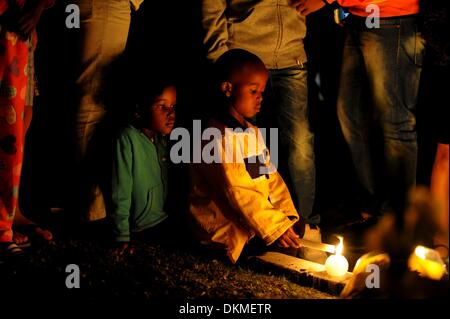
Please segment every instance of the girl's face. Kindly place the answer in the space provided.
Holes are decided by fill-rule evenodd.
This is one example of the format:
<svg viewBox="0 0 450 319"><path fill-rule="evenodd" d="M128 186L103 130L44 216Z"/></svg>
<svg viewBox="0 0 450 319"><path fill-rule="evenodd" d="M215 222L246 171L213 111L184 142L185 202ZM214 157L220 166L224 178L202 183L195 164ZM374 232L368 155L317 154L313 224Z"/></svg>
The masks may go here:
<svg viewBox="0 0 450 319"><path fill-rule="evenodd" d="M147 128L155 132L165 135L170 134L173 128L175 121L176 90L174 86L166 87L160 95L156 97L153 103L150 107L147 115L144 119Z"/></svg>

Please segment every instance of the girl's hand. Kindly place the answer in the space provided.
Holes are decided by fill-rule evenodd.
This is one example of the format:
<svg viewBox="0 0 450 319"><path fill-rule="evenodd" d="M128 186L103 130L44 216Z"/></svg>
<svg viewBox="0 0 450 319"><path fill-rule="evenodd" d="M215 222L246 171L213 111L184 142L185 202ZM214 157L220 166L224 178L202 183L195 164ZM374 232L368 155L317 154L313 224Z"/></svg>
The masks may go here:
<svg viewBox="0 0 450 319"><path fill-rule="evenodd" d="M38 0L34 1L27 1L23 10L22 16L19 18L17 28L18 26L18 32L20 37L24 40L29 38L36 28L39 21L45 5L46 1L44 0Z"/></svg>

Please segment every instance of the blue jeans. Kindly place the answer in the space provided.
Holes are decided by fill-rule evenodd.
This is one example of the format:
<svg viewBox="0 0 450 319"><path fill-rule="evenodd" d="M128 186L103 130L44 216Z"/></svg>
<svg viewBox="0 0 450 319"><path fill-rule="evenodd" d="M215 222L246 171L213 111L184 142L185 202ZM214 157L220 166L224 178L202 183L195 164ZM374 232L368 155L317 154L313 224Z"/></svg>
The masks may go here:
<svg viewBox="0 0 450 319"><path fill-rule="evenodd" d="M263 103L263 124L279 128L280 154L280 170L290 190L295 205L306 223L318 224L321 220L319 215L312 216L315 193L315 169L314 146L314 136L310 129L308 111L307 70L303 67L298 66L282 69L269 69L269 82L268 82ZM286 172L283 172L283 159L288 157Z"/></svg>
<svg viewBox="0 0 450 319"><path fill-rule="evenodd" d="M416 175L417 151L416 119L414 112L416 105L424 46L423 41L418 31L414 17L381 19L380 28L367 29L363 18L353 18L349 22L344 49L342 70L337 109L340 123L345 139L349 146L359 180L370 196L385 202L400 199L402 201L406 191L415 185ZM374 127L379 127L382 134L380 142L384 153L380 156L383 160L380 166L385 173L375 172L374 167L375 161L371 154L371 147L375 142L371 139Z"/></svg>

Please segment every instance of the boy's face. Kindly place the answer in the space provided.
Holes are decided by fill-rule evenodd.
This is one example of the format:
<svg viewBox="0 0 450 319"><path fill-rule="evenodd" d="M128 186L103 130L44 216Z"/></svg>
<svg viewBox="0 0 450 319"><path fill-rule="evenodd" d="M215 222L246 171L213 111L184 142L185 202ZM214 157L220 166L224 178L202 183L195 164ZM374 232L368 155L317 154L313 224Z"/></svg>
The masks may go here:
<svg viewBox="0 0 450 319"><path fill-rule="evenodd" d="M231 110L232 113L236 112L241 116L245 118L252 118L260 111L263 98L262 95L265 89L268 78L268 73L264 70L253 70L244 73L232 83L228 83L228 88L224 93L230 98Z"/></svg>
<svg viewBox="0 0 450 319"><path fill-rule="evenodd" d="M173 128L175 121L176 88L172 87L166 87L160 95L156 97L153 103L150 107L148 116L145 120L148 124L148 128L163 135L170 134Z"/></svg>

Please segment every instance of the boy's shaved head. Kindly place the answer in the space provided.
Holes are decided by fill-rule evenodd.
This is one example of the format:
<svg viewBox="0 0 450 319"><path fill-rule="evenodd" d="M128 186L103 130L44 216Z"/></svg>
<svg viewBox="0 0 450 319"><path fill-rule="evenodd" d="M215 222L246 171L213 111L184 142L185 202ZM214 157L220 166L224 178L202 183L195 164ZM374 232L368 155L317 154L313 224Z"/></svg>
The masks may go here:
<svg viewBox="0 0 450 319"><path fill-rule="evenodd" d="M228 82L232 82L239 81L242 76L243 75L249 72L268 72L264 64L260 58L254 54L242 49L231 49L219 57L215 64L216 69L217 79L219 83Z"/></svg>
<svg viewBox="0 0 450 319"><path fill-rule="evenodd" d="M268 78L268 71L262 61L254 54L242 49L232 49L223 54L217 61L215 65L216 69L217 81L217 93L221 92L219 97L222 101L220 112L224 111L233 117L243 126L247 125L245 119L252 118L260 111L264 92Z"/></svg>

